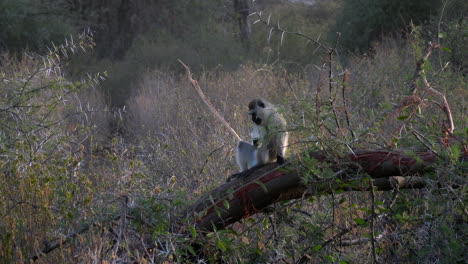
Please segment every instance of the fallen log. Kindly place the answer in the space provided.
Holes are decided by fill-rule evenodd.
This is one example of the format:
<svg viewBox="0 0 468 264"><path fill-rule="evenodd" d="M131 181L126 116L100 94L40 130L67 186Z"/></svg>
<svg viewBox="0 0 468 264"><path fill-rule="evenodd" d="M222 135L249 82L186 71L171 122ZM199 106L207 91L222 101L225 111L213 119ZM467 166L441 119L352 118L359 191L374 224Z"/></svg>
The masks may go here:
<svg viewBox="0 0 468 264"><path fill-rule="evenodd" d="M258 168L252 169L237 175L230 181L218 187L202 197L185 211L184 217L199 231L208 232L223 228L233 223L257 213L274 203L282 201L300 198L306 196L330 193L337 190L370 190L371 185L377 190L392 190L397 189L420 188L425 187L424 173L434 169L433 165L438 161L438 156L431 152L422 152L409 154L388 150L379 150L377 151L361 151L350 154L336 162L330 161L322 153L314 152L309 155L320 162L326 162L336 169L336 177L329 179L318 178L314 181L304 182L299 167L288 162L282 166L271 164ZM367 182L365 174L369 176Z"/></svg>

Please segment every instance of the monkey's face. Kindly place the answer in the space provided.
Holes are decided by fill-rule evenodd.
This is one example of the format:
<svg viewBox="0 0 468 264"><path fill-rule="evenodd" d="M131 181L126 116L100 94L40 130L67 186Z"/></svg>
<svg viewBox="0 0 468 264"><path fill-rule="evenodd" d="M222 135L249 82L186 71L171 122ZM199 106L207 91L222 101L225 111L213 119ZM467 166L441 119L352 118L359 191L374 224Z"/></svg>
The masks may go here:
<svg viewBox="0 0 468 264"><path fill-rule="evenodd" d="M253 99L249 104L249 110L248 114L251 115L252 115L252 120L255 124L260 125L262 124L262 120L264 117L263 112L265 108L266 107L264 102L260 99Z"/></svg>

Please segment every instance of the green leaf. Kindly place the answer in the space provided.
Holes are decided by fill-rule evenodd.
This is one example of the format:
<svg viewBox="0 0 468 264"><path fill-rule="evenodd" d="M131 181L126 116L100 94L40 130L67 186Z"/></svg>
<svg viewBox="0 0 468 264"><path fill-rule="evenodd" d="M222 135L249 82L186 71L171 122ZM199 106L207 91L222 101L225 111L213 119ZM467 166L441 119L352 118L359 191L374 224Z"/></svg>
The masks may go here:
<svg viewBox="0 0 468 264"><path fill-rule="evenodd" d="M191 233L193 238L196 238L197 236L197 232L195 228L193 227L195 226L190 226L189 229Z"/></svg>
<svg viewBox="0 0 468 264"><path fill-rule="evenodd" d="M359 208L357 209L363 212L369 213L373 213L372 212L370 209L364 208Z"/></svg>
<svg viewBox="0 0 468 264"><path fill-rule="evenodd" d="M321 245L318 245L312 248L313 253L314 252L318 252L322 247Z"/></svg>
<svg viewBox="0 0 468 264"><path fill-rule="evenodd" d="M408 115L403 115L396 118L401 121L407 119L408 117Z"/></svg>
<svg viewBox="0 0 468 264"><path fill-rule="evenodd" d="M363 227L368 226L368 223L366 221L361 218L355 218L353 219L356 224Z"/></svg>
<svg viewBox="0 0 468 264"><path fill-rule="evenodd" d="M216 241L216 247L222 250L223 252L227 250L226 244L222 241L219 239Z"/></svg>
<svg viewBox="0 0 468 264"><path fill-rule="evenodd" d="M228 198L232 200L234 197L234 191L232 187L228 190Z"/></svg>
<svg viewBox="0 0 468 264"><path fill-rule="evenodd" d="M445 38L447 36L446 32L440 32L438 35L439 38Z"/></svg>
<svg viewBox="0 0 468 264"><path fill-rule="evenodd" d="M187 248L190 253L195 256L196 254L196 253L193 248L194 247L188 246Z"/></svg>
<svg viewBox="0 0 468 264"><path fill-rule="evenodd" d="M262 225L264 230L268 229L269 225L269 223L268 218L264 218L262 221Z"/></svg>
<svg viewBox="0 0 468 264"><path fill-rule="evenodd" d="M450 48L444 47L443 46L442 50L448 52L452 52L452 50Z"/></svg>
<svg viewBox="0 0 468 264"><path fill-rule="evenodd" d="M257 180L258 181L254 181L254 183L256 183L262 188L265 193L268 193L268 189L267 189L265 184Z"/></svg>
<svg viewBox="0 0 468 264"><path fill-rule="evenodd" d="M226 209L229 209L230 207L230 205L228 201L226 199L225 201L224 199L223 204Z"/></svg>

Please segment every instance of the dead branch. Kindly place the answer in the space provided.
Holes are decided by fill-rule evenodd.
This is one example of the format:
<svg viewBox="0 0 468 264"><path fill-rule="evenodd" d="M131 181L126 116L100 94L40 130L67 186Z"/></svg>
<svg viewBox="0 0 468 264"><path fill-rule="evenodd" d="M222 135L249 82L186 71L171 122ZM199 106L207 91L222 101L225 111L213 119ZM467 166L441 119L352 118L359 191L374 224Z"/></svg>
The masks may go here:
<svg viewBox="0 0 468 264"><path fill-rule="evenodd" d="M350 124L350 118L348 106L348 101L346 97L346 93L348 92L348 87L350 76L348 69L345 69L344 73L343 74L342 95L342 96L344 111L345 116L348 129L350 131L353 138L356 139L356 136Z"/></svg>
<svg viewBox="0 0 468 264"><path fill-rule="evenodd" d="M333 62L333 53L335 49L332 49L328 54L328 60L329 58L328 64L329 70L328 74L329 90L329 99L330 107L331 107L334 119L338 133L336 134L340 134L341 128L341 126L338 118L337 113L335 106L335 99L336 99L333 95L333 74L332 70ZM336 43L338 43L338 39L337 37Z"/></svg>
<svg viewBox="0 0 468 264"><path fill-rule="evenodd" d="M40 252L40 253L30 258L31 261L35 261L39 259L39 258L48 254L54 250L64 245L68 242L75 238L77 236L88 231L91 227L96 226L104 222L116 221L117 220L121 218L120 214L102 222L96 222L88 224L84 224L75 231L62 238L57 239L53 242L44 242L45 246L44 247Z"/></svg>
<svg viewBox="0 0 468 264"><path fill-rule="evenodd" d="M446 98L445 94L442 93L438 91L431 87L425 75L421 76L421 77L425 86L427 91L432 94L441 98L442 100L443 105L442 110L446 115L448 124L449 127L445 127L444 130L450 134L452 134L455 128L452 113L448 102Z"/></svg>
<svg viewBox="0 0 468 264"><path fill-rule="evenodd" d="M441 48L439 44L434 42L428 42L426 47L421 58L417 63L416 67L410 87L410 91L415 97L418 90L417 84L417 80L420 78L424 86L423 90L428 92L433 95L441 98L443 107L442 106L442 111L446 114L448 125L448 127L444 127L444 133L452 134L454 130L455 126L454 125L452 113L449 105L445 95L432 87L431 86L427 79L426 74L424 70L424 66L426 62L429 58L434 50Z"/></svg>
<svg viewBox="0 0 468 264"><path fill-rule="evenodd" d="M183 63L179 58L178 60L186 70L188 79L206 105L207 105L216 118L227 128L229 132L233 135L240 141L242 140L238 134L236 132L226 121L219 113L210 102L206 96L204 94L197 81L192 78L192 75L188 66Z"/></svg>
<svg viewBox="0 0 468 264"><path fill-rule="evenodd" d="M436 43L428 42L428 44L423 52L423 54L419 61L417 63L415 71L413 75L413 77L410 88L410 92L414 95L416 94L418 86L417 85L417 81L421 76L425 75L424 68L425 63L429 58L434 50L440 48L440 46Z"/></svg>
<svg viewBox="0 0 468 264"><path fill-rule="evenodd" d="M375 189L372 181L370 181L370 185L371 205L371 214L370 221L371 241L372 256L373 262L375 264L377 264L377 260L375 242L374 236L375 232L375 227L374 222L376 213L375 212Z"/></svg>
<svg viewBox="0 0 468 264"><path fill-rule="evenodd" d="M371 239L369 238L357 238L359 239L348 240L344 240L339 243L340 246L352 246L366 243L370 241ZM383 234L379 234L373 238L373 240L377 241L381 240L384 236Z"/></svg>

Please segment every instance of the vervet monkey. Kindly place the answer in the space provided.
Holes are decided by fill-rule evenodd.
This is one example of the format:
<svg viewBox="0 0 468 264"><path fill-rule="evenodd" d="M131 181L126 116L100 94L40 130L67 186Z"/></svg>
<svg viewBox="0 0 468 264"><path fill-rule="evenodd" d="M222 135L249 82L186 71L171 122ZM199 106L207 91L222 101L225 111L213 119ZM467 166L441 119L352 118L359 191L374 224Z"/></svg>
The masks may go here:
<svg viewBox="0 0 468 264"><path fill-rule="evenodd" d="M288 133L286 130L286 121L277 110L275 106L263 99L254 99L249 104L249 110L248 114L252 116L252 121L255 123L251 134L253 143L253 145L241 140L237 147L236 158L239 166L242 172L255 166L274 162L276 161L281 165L284 161L284 156L287 148L288 140Z"/></svg>
<svg viewBox="0 0 468 264"><path fill-rule="evenodd" d="M287 149L288 139L287 125L285 120L274 105L263 99L254 99L249 104L249 110L248 114L252 116L252 120L255 124L254 129L256 125L257 127L265 131L256 145L256 165L261 165L277 161L280 164L284 163L285 153Z"/></svg>

